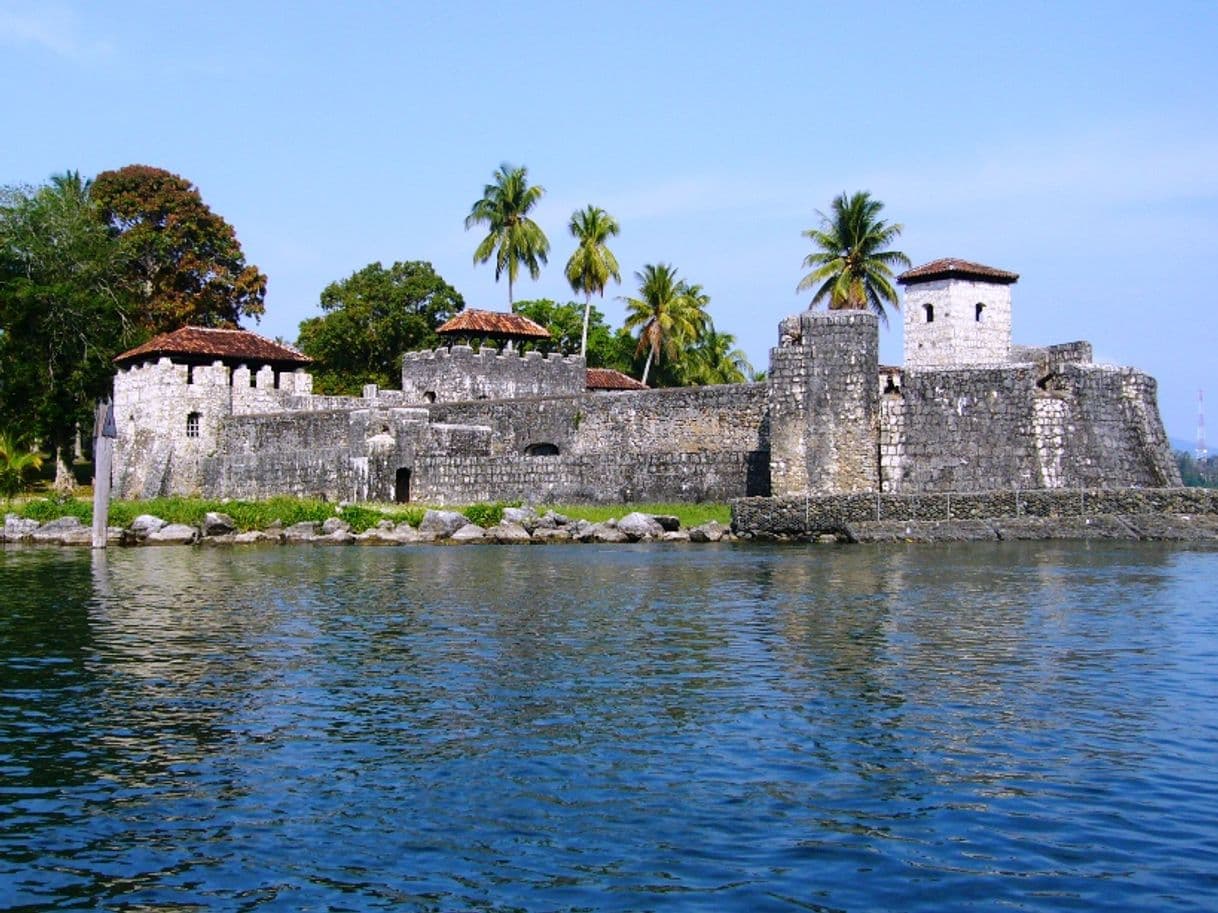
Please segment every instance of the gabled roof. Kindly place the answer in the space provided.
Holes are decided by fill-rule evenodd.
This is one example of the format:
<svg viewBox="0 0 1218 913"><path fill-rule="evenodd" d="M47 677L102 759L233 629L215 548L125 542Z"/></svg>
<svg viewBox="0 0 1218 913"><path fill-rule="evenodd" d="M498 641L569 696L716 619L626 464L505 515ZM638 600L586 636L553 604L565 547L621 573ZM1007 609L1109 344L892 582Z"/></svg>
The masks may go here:
<svg viewBox="0 0 1218 913"><path fill-rule="evenodd" d="M465 309L435 330L440 335L451 335L488 336L521 339L550 339L550 333L537 323L522 315L474 309Z"/></svg>
<svg viewBox="0 0 1218 913"><path fill-rule="evenodd" d="M599 368L589 368L585 370L587 375L586 386L587 390L644 390L649 389L645 384L623 373L613 369Z"/></svg>
<svg viewBox="0 0 1218 913"><path fill-rule="evenodd" d="M904 285L909 285L946 278L961 278L1001 284L1013 284L1019 279L1018 274L977 263L956 258L941 258L906 271L897 277L897 281Z"/></svg>
<svg viewBox="0 0 1218 913"><path fill-rule="evenodd" d="M242 329L222 329L186 326L175 331L157 336L142 345L116 356L113 360L118 365L164 356L184 356L196 359L206 358L287 366L302 366L311 363L312 359L295 349Z"/></svg>

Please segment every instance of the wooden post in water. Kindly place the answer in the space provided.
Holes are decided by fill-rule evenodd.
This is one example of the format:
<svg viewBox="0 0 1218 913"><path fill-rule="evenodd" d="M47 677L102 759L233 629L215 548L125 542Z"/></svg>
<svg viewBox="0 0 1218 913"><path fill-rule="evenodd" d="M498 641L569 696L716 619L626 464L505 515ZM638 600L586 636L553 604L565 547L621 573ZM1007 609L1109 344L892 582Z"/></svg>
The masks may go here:
<svg viewBox="0 0 1218 913"><path fill-rule="evenodd" d="M107 400L99 402L95 417L94 440L94 489L92 535L92 549L106 549L114 440L117 436L112 403Z"/></svg>

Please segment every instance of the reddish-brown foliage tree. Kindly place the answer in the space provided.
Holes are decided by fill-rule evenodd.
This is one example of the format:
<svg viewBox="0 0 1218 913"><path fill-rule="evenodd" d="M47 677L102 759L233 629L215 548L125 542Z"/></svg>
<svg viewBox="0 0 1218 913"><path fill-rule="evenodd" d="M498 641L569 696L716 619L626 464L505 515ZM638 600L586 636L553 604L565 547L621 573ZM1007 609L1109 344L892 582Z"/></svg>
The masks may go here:
<svg viewBox="0 0 1218 913"><path fill-rule="evenodd" d="M247 264L233 228L204 203L197 188L185 179L162 169L139 164L98 174L91 191L103 218L118 238L134 298L144 304L135 316L151 333L167 332L186 324L210 326L237 326L242 315L258 319L264 311L267 278L254 266Z"/></svg>

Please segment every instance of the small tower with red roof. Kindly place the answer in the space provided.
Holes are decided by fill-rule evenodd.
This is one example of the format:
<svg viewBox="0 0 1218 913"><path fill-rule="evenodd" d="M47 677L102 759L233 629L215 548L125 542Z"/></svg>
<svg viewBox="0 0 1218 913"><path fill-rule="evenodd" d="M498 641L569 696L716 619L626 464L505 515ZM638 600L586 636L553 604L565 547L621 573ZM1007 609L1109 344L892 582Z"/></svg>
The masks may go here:
<svg viewBox="0 0 1218 913"><path fill-rule="evenodd" d="M905 289L904 320L904 365L909 368L942 368L1008 364L1011 359L1011 287L1020 277L1015 273L956 258L943 258L909 270L897 277Z"/></svg>

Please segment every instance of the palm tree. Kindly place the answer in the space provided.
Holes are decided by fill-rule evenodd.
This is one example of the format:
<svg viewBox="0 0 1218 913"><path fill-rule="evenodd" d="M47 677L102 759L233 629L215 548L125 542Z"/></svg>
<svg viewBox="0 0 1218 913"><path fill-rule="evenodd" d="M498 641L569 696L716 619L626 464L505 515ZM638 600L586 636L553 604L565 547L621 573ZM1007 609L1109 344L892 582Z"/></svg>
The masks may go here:
<svg viewBox="0 0 1218 913"><path fill-rule="evenodd" d="M586 299L582 331L580 355L586 357L588 331L591 306L591 297L594 291L603 298L605 287L610 278L620 283L621 279L617 259L605 244L608 238L619 234L619 226L616 220L601 208L591 205L572 214L569 226L570 233L577 239L578 244L566 267L566 276L574 292L584 292Z"/></svg>
<svg viewBox="0 0 1218 913"><path fill-rule="evenodd" d="M41 468L43 460L42 455L36 450L30 450L19 444L15 438L5 433L0 433L0 493L8 502L24 487L29 476Z"/></svg>
<svg viewBox="0 0 1218 913"><path fill-rule="evenodd" d="M829 309L870 309L887 325L886 302L899 309L898 297L893 285L893 265L910 266L910 260L904 253L887 249L904 229L901 224L889 224L878 217L883 204L862 190L849 197L844 193L833 200L831 217L817 211L822 223L819 229L810 229L801 233L812 241L817 250L805 257L802 266L812 270L798 283L797 292L816 288L810 308L827 299Z"/></svg>
<svg viewBox="0 0 1218 913"><path fill-rule="evenodd" d="M466 230L478 224L486 224L489 232L474 251L474 264L483 263L495 256L495 281L506 271L508 278L509 307L513 299L513 286L521 265L526 266L532 279L538 279L541 265L547 263L549 244L544 232L527 214L544 195L544 188L538 185L530 186L527 180L527 169L503 163L494 173L494 183L485 185L482 198L475 202L465 220Z"/></svg>
<svg viewBox="0 0 1218 913"><path fill-rule="evenodd" d="M718 332L708 320L707 329L697 344L688 351L688 367L684 377L689 384L701 385L742 383L754 376L753 368L744 352L736 347L736 340L733 334Z"/></svg>
<svg viewBox="0 0 1218 913"><path fill-rule="evenodd" d="M628 313L624 325L627 330L639 328L640 333L635 355L647 349L648 353L641 380L646 385L652 362L658 362L663 353L673 357L687 346L696 343L701 336L709 319L704 309L710 298L703 293L700 286L691 286L677 278L677 270L671 264L646 264L643 269L634 274L639 284L639 298L625 298Z"/></svg>

